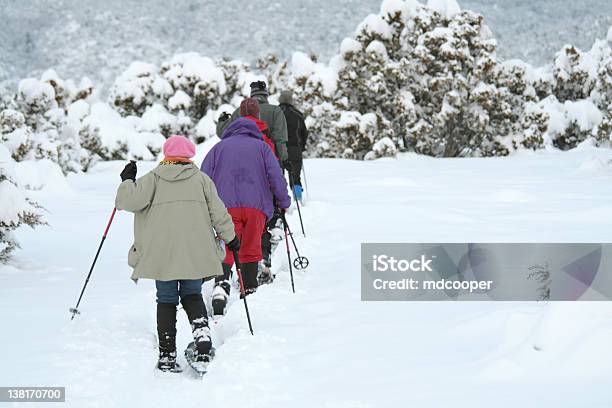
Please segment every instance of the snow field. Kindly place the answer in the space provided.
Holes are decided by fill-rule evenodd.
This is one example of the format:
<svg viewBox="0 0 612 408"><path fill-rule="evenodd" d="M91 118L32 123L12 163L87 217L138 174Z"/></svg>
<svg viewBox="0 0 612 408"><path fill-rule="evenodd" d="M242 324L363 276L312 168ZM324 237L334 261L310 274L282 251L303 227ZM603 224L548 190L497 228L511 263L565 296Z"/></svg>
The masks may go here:
<svg viewBox="0 0 612 408"><path fill-rule="evenodd" d="M610 238L610 189L612 152L585 146L571 152L545 151L492 159L434 159L411 154L369 162L318 159L306 160L310 199L302 211L308 238L300 237L296 211L288 217L301 254L311 259L307 271L295 271L296 293L292 295L283 241L273 256L278 279L248 298L255 334L249 334L242 303L236 300L213 331L217 355L203 381L196 381L188 375L155 376L155 290L152 281L130 282L126 256L132 237L132 216L121 211L115 219L80 308L82 314L70 322L68 308L73 307L111 211L122 162L99 163L90 173L68 176L70 195L54 189L32 192L35 198L44 199L51 227L17 232L24 249L16 253L16 265L0 268L0 304L6 353L0 384L67 386L67 407L177 406L188 407L356 407L439 406L556 407L605 407L612 403L608 389L612 360L608 349L612 336L609 303L445 302L360 302L360 242L607 242ZM186 316L182 310L178 314L178 347L181 351L192 338ZM139 163L140 176L155 164Z"/></svg>

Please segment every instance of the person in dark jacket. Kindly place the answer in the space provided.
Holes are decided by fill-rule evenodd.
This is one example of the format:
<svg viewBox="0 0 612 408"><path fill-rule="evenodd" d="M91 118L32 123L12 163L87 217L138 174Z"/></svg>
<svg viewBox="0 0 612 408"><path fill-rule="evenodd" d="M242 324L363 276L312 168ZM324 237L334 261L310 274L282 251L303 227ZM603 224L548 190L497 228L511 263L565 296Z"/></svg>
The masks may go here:
<svg viewBox="0 0 612 408"><path fill-rule="evenodd" d="M260 119L266 123L270 132L270 137L274 143L276 152L280 163L283 168L289 158L287 151L287 125L285 117L280 107L268 103L268 99L269 93L265 82L261 81L250 83L251 91L251 97L256 99L259 103L260 111ZM240 108L237 108L231 116L224 114L221 115L217 124L217 136L221 138L226 128L237 119L240 117Z"/></svg>
<svg viewBox="0 0 612 408"><path fill-rule="evenodd" d="M263 139L266 144L271 148L275 156L278 159L275 146L272 140L269 136L270 132L266 122L260 119L260 111L259 104L257 100L253 98L246 98L241 102L240 107L240 115L254 122L262 134Z"/></svg>
<svg viewBox="0 0 612 408"><path fill-rule="evenodd" d="M280 107L284 114L287 124L288 137L287 141L288 157L291 164L289 171L290 179L290 183L295 195L296 199L301 201L302 197L302 184L301 180L302 160L302 154L305 150L308 136L308 132L304 120L304 115L293 104L293 95L291 91L282 91L279 100Z"/></svg>
<svg viewBox="0 0 612 408"><path fill-rule="evenodd" d="M227 208L235 228L235 233L241 242L238 254L241 264L245 291L248 295L257 289L258 262L262 260L261 238L267 221L271 218L274 212L274 198L279 208L286 209L290 207L291 200L287 192L287 184L273 152L263 140L262 134L252 120L242 117L231 123L224 132L221 141L213 147L204 159L201 170L211 178L217 189L219 196ZM223 315L230 289L229 278L234 259L233 251L228 251L223 262L224 277L217 280L218 284L213 291L212 307L215 315Z"/></svg>

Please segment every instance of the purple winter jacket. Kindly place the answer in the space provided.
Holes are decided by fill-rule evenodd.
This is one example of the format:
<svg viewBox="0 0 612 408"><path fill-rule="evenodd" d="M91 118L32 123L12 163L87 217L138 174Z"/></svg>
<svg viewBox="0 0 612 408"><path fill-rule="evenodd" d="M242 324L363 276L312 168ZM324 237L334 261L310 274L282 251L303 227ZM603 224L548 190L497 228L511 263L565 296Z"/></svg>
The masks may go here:
<svg viewBox="0 0 612 408"><path fill-rule="evenodd" d="M263 140L262 135L253 121L243 118L239 118L230 124L225 130L222 136L222 140L211 149L202 163L201 170L212 179L217 189L219 196L227 208L254 208L264 212L269 220L274 212L273 197L275 197L280 208L289 208L291 200L288 194L287 184L277 160L272 151Z"/></svg>

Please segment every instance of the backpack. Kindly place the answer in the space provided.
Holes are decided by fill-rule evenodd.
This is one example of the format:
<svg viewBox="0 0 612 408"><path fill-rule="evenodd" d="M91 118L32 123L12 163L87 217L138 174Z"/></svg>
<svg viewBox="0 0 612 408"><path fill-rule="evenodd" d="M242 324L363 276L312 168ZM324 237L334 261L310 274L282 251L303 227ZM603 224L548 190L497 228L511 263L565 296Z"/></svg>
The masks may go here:
<svg viewBox="0 0 612 408"><path fill-rule="evenodd" d="M275 157L278 159L275 146L270 136L270 131L268 127L266 122L258 118L251 116L246 116L244 117L254 122L259 130L262 134L263 141L270 147Z"/></svg>

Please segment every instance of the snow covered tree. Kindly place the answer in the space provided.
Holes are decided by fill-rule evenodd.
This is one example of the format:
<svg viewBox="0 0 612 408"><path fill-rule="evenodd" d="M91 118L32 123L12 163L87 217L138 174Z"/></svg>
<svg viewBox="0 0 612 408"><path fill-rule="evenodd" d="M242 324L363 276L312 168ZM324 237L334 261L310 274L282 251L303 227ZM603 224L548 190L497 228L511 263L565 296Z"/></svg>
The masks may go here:
<svg viewBox="0 0 612 408"><path fill-rule="evenodd" d="M416 7L413 18L409 21L403 42L409 51L406 56L407 90L413 95L417 119L415 125L404 132L406 145L414 148L417 152L437 156L451 157L469 155L491 156L508 154L515 146L516 141L526 128L532 127L529 117L524 116L524 103L535 99L535 92L526 80L525 67L514 64L502 64L496 59L495 52L496 45L483 21L483 17L470 11L460 11L455 2L429 2L437 7Z"/></svg>
<svg viewBox="0 0 612 408"><path fill-rule="evenodd" d="M19 110L24 116L26 120L26 124L35 131L43 123L43 115L52 108L57 108L57 103L55 99L55 92L53 87L48 83L35 78L28 78L20 81L18 88L17 99Z"/></svg>
<svg viewBox="0 0 612 408"><path fill-rule="evenodd" d="M15 101L15 93L10 90L4 86L0 85L0 111L7 109L17 109L17 105Z"/></svg>
<svg viewBox="0 0 612 408"><path fill-rule="evenodd" d="M534 106L528 107L528 111L542 115L545 123L545 143L563 150L572 149L588 138L594 138L595 142L601 145L609 145L612 128L612 118L610 102L612 95L612 52L609 41L597 40L589 52L583 52L572 46L565 46L556 56L552 65L541 68L537 74L541 79L540 83L551 83L549 95L541 96L541 100Z"/></svg>
<svg viewBox="0 0 612 408"><path fill-rule="evenodd" d="M588 98L594 87L596 79L594 70L596 66L596 62L589 53L585 53L575 47L567 44L563 49L556 54L553 66L553 78L555 82L553 93L561 103L570 100L574 101Z"/></svg>
<svg viewBox="0 0 612 408"><path fill-rule="evenodd" d="M230 103L233 97L242 93L244 86L244 75L250 72L250 65L237 60L223 59L217 59L216 63L222 71L225 79L226 87L226 94L222 96L224 103Z"/></svg>
<svg viewBox="0 0 612 408"><path fill-rule="evenodd" d="M334 105L328 102L324 102L310 107L305 111L306 115L305 123L309 131L309 136L306 147L308 155L316 157L337 157L339 151L342 151L342 146L335 146L332 140L333 130L340 117L340 112Z"/></svg>
<svg viewBox="0 0 612 408"><path fill-rule="evenodd" d="M599 142L609 145L612 138L612 49L612 26L610 28L606 42L599 42L601 52L597 72L597 77L594 89L591 94L591 97L597 105L599 109L603 112L604 116L597 129L596 138Z"/></svg>
<svg viewBox="0 0 612 408"><path fill-rule="evenodd" d="M141 62L132 63L116 80L109 94L109 104L124 117L135 116L143 119L138 127L154 132L158 132L167 137L173 134L183 134L199 141L198 123L211 111L215 111L224 104L237 104L235 97L244 87L245 74L249 71L248 65L238 61L221 59L213 60L195 53L176 54L168 61L163 62L159 67ZM151 127L152 123L158 124L156 128Z"/></svg>
<svg viewBox="0 0 612 408"><path fill-rule="evenodd" d="M82 121L82 126L79 131L81 146L100 160L124 160L128 159L141 160L154 160L161 150L165 139L160 133L138 129L139 123L134 124L131 120L124 119L106 103L99 102L90 106L90 112ZM91 162L84 164L91 165Z"/></svg>
<svg viewBox="0 0 612 408"><path fill-rule="evenodd" d="M5 109L0 114L0 139L2 143L9 151L13 159L19 161L24 159L32 149L32 144L31 129L26 126L24 115L22 113L12 109Z"/></svg>
<svg viewBox="0 0 612 408"><path fill-rule="evenodd" d="M290 62L287 60L280 60L275 54L269 54L257 60L255 66L258 71L264 74L268 89L271 94L276 94L287 88L288 85L291 81L291 73L289 69ZM309 59L316 61L316 55L311 55Z"/></svg>
<svg viewBox="0 0 612 408"><path fill-rule="evenodd" d="M324 125L318 141L311 146L322 143L326 156L372 158L409 150L435 156L488 155L504 155L517 148L537 148L543 145L544 116L537 112L526 112L525 106L538 100L538 92L545 93L549 82L531 78L531 68L517 63L502 64L495 57L495 43L481 15L460 9L454 0L431 1L425 6L415 1L385 0L380 13L370 15L358 26L355 37L343 40L338 55L325 67L303 57L297 65L295 53L291 66L293 79L288 81L307 114L315 117L309 123L319 131L318 118L326 118L330 125ZM369 126L356 126L356 113L366 118ZM356 130L376 129L371 133Z"/></svg>
<svg viewBox="0 0 612 408"><path fill-rule="evenodd" d="M29 160L49 159L59 164L64 173L82 170L79 162L84 152L80 148L77 132L74 127L77 123L69 119L68 114L74 104L87 104L84 100L93 94L93 87L90 81L85 77L77 86L72 80L63 80L52 70L48 70L39 78L28 78L20 81L17 92L13 97L4 96L2 105L6 109L0 110L0 137L16 161Z"/></svg>
<svg viewBox="0 0 612 408"><path fill-rule="evenodd" d="M115 81L109 92L109 103L123 116L134 115L139 116L159 98L165 101L173 92L171 85L166 81L158 76L154 65L137 61L132 63Z"/></svg>
<svg viewBox="0 0 612 408"><path fill-rule="evenodd" d="M10 259L13 251L20 246L12 232L23 225L33 227L45 224L40 213L40 207L26 196L23 190L19 188L13 179L13 160L10 153L6 147L0 144L0 207L2 210L0 212L0 263L7 263Z"/></svg>
<svg viewBox="0 0 612 408"><path fill-rule="evenodd" d="M224 72L209 58L203 57L196 53L176 54L170 61L162 63L160 70L160 75L171 84L174 90L175 103L171 104L172 96L169 101L169 107L171 111L180 109L188 113L190 117L199 119L205 114L208 108L215 108L223 102L223 96L226 92L226 86Z"/></svg>

